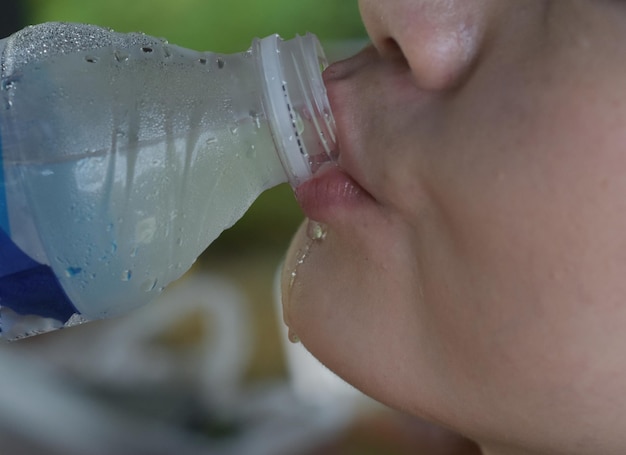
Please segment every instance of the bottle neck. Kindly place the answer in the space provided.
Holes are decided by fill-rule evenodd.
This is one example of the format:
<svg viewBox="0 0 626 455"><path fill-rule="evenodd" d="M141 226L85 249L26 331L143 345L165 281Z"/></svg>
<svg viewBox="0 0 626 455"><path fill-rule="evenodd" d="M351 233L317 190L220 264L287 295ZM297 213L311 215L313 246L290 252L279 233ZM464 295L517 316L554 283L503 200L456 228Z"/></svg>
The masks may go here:
<svg viewBox="0 0 626 455"><path fill-rule="evenodd" d="M317 38L311 33L284 41L277 34L254 41L252 48L262 80L263 105L280 160L290 183L294 188L311 177L324 163L335 161L337 156L336 135L336 128L321 73L329 65Z"/></svg>

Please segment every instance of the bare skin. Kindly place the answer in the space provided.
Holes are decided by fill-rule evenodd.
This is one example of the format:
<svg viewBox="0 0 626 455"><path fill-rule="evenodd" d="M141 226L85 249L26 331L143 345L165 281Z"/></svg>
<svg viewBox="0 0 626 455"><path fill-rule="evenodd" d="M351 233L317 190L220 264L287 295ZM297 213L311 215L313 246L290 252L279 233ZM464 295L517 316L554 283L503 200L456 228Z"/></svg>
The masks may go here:
<svg viewBox="0 0 626 455"><path fill-rule="evenodd" d="M283 283L285 321L319 360L368 394L388 404L476 439L485 454L626 454L626 355L626 82L626 3L606 0L360 0L360 9L373 44L358 55L328 68L325 77L340 136L340 169L329 169L298 189L298 198L308 217L324 224L324 235L308 235L305 225L295 237L287 257Z"/></svg>

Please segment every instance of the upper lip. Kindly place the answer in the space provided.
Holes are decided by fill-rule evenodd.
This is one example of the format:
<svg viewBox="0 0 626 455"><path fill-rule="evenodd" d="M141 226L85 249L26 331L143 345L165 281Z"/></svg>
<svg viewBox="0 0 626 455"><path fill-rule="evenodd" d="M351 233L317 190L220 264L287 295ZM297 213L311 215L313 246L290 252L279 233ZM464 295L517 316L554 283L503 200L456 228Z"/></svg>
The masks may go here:
<svg viewBox="0 0 626 455"><path fill-rule="evenodd" d="M353 109L350 90L351 85L349 76L360 67L363 62L363 58L367 52L363 51L356 56L332 64L324 71L324 79L329 100L336 126L336 145L338 152L336 163L341 169L347 175L362 188L366 189L364 185L365 181L355 148L355 142L349 137L355 134L357 126L351 121L354 117L350 110Z"/></svg>

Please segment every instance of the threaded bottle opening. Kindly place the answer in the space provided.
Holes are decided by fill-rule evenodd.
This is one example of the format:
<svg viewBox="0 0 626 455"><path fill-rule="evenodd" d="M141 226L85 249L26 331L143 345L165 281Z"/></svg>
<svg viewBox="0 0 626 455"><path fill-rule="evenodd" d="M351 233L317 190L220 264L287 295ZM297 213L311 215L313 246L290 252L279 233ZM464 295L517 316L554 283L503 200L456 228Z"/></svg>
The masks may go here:
<svg viewBox="0 0 626 455"><path fill-rule="evenodd" d="M309 178L325 163L337 160L336 128L321 73L328 65L323 50L316 36L311 33L285 41L276 34L254 42L258 60L264 78L263 87L266 112L280 159L287 174L290 183L294 188Z"/></svg>

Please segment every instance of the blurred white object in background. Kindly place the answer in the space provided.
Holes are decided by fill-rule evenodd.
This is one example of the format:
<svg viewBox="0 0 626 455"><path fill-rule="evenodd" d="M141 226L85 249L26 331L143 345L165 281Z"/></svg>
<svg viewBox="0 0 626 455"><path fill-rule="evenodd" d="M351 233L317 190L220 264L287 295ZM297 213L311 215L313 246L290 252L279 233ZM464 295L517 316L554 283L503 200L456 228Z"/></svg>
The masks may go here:
<svg viewBox="0 0 626 455"><path fill-rule="evenodd" d="M286 344L287 363L293 380L259 384L246 383L244 377L250 358L253 335L248 302L234 285L220 277L195 272L170 288L159 300L122 318L92 323L13 343L0 343L0 453L37 455L140 454L290 455L304 453L341 432L352 420L362 396L322 367L302 346Z"/></svg>

